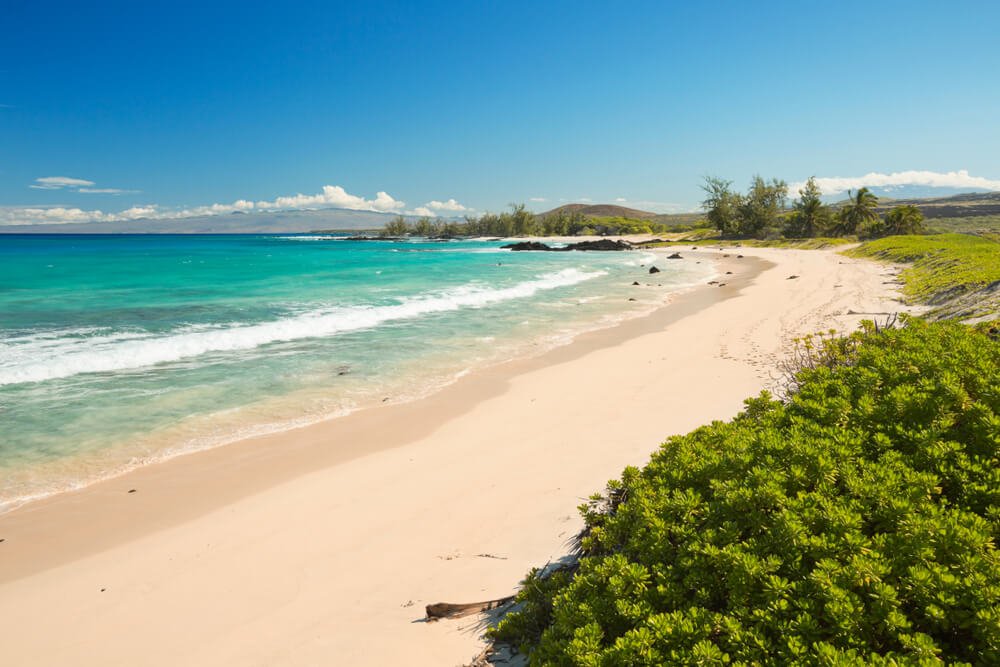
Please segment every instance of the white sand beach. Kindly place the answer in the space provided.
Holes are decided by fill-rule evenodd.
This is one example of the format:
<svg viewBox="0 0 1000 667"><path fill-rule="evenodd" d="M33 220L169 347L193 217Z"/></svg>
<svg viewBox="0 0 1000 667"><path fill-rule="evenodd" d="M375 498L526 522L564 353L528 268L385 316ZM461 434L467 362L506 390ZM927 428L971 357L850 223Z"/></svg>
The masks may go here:
<svg viewBox="0 0 1000 667"><path fill-rule="evenodd" d="M835 252L741 248L723 250L678 248L685 257L718 260L723 287L704 286L676 298L651 315L591 334L536 358L510 362L469 375L426 399L362 411L344 418L174 459L74 492L35 502L0 517L0 659L6 665L452 665L465 664L482 649L479 617L423 623L426 603L482 601L511 594L528 569L562 557L581 523L575 508L628 465L641 465L666 437L739 412L743 400L772 383L776 362L796 335L827 329L850 330L862 319L900 310L891 267L843 257Z"/></svg>

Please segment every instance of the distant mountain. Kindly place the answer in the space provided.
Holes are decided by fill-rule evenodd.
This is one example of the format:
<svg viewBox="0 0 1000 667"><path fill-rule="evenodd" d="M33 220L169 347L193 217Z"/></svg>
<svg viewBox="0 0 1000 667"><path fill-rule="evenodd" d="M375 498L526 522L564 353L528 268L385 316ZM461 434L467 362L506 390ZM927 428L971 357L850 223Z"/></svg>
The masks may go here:
<svg viewBox="0 0 1000 667"><path fill-rule="evenodd" d="M908 200L934 200L945 199L958 196L965 197L973 197L984 194L990 194L988 190L978 189L923 186L917 185L906 185L902 186L869 187L868 190L884 201ZM823 196L824 200L830 203L838 203L847 199L846 193L839 193L835 195ZM790 193L794 198L798 193Z"/></svg>
<svg viewBox="0 0 1000 667"><path fill-rule="evenodd" d="M931 188L940 193L936 196L926 197L892 198L876 194L879 198L877 210L882 214L893 207L903 205L913 205L920 209L926 219L945 218L963 218L1000 215L1000 192L981 191L977 192L965 192L958 194L941 195L940 190L952 190L949 188ZM846 203L847 199L842 196L832 204L836 207Z"/></svg>
<svg viewBox="0 0 1000 667"><path fill-rule="evenodd" d="M987 192L983 191L946 196L885 200L880 201L880 211L899 205L916 205L928 219L943 218L963 218L1000 215L1000 192Z"/></svg>
<svg viewBox="0 0 1000 667"><path fill-rule="evenodd" d="M538 214L543 217L564 213L568 214L579 213L586 217L621 217L635 219L651 219L657 217L656 213L608 204L589 204L575 203L564 205L546 212Z"/></svg>
<svg viewBox="0 0 1000 667"><path fill-rule="evenodd" d="M129 221L25 225L0 225L0 233L105 234L207 234L216 233L227 234L250 233L299 233L322 229L332 229L349 231L381 229L395 214L339 209L322 209L318 210L299 210L261 213L236 213L175 219L140 219Z"/></svg>

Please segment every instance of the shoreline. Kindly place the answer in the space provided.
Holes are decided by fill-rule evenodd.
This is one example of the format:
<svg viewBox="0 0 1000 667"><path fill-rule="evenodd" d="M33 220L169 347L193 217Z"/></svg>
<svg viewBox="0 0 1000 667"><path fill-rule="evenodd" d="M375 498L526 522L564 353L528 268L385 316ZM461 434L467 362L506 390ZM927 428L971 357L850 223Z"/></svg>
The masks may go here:
<svg viewBox="0 0 1000 667"><path fill-rule="evenodd" d="M893 306L894 287L884 285L885 267L828 252L739 248L745 259L729 258L727 287L694 289L647 316L588 333L543 355L474 372L426 398L358 413L305 428L188 455L90 487L26 505L0 517L0 617L11 634L7 655L23 661L117 663L153 644L160 650L151 659L167 664L293 664L338 661L351 664L455 664L473 657L479 644L476 618L428 625L417 623L427 602L490 599L510 593L529 568L559 557L580 523L573 508L627 465L641 464L666 436L736 414L745 398L765 387L774 361L790 337L814 330L851 327L863 317L848 312L874 312ZM109 628L133 628L130 636L109 635Z"/></svg>
<svg viewBox="0 0 1000 667"><path fill-rule="evenodd" d="M0 538L13 534L21 540L47 544L45 551L0 568L0 583L38 572L78 557L171 525L295 477L399 445L433 430L433 425L420 415L433 410L435 422L449 419L468 411L476 402L501 394L512 377L544 366L571 361L591 351L607 347L663 327L723 299L731 298L767 266L747 257L751 270L720 289L709 286L696 286L666 293L666 303L640 315L628 316L608 326L589 329L538 354L524 355L475 369L415 399L381 405L374 403L345 414L322 419L316 422L179 453L88 483L80 488L63 490L22 503L0 514ZM127 531L100 529L101 520L118 524L124 517L117 511L122 491L164 483L179 478L192 495L183 507L152 501L131 503L141 507L139 514L130 513ZM404 421L413 428L407 434L395 433L391 442L373 446L361 440L382 421ZM71 508L76 520L59 531L64 541L56 545L37 532L37 526L63 510ZM213 489L212 481L234 465L247 477L232 481L226 488ZM717 274L736 267L735 261L696 251L692 254L718 263ZM332 452L321 447L319 440L331 438L342 440ZM302 442L290 453L285 442L290 437ZM72 528L87 520L87 538Z"/></svg>
<svg viewBox="0 0 1000 667"><path fill-rule="evenodd" d="M486 361L448 374L432 376L421 389L408 395L403 389L401 399L388 389L389 398L378 399L386 392L372 392L368 401L321 415L295 415L254 424L228 435L201 438L205 443L178 442L157 448L139 460L135 458L91 477L71 480L60 487L23 496L0 498L0 518L23 508L68 494L84 493L91 487L126 477L148 467L166 464L173 460L211 450L269 438L273 438L348 417L359 412L390 407L423 399L448 387L466 376L504 365L543 357L558 348L573 344L579 339L597 331L617 328L629 320L645 318L666 307L677 298L704 287L704 282L652 288L660 303L643 302L643 308L608 313L585 324L578 323L579 329L558 338L543 338L540 331L509 350L503 357ZM703 251L688 253L702 262L718 264L721 259ZM717 279L721 273L716 270L704 280ZM552 237L557 242L565 242L575 237ZM638 251L659 255L663 252L647 249ZM635 278L640 279L645 272L638 269ZM0 582L4 573L0 571Z"/></svg>

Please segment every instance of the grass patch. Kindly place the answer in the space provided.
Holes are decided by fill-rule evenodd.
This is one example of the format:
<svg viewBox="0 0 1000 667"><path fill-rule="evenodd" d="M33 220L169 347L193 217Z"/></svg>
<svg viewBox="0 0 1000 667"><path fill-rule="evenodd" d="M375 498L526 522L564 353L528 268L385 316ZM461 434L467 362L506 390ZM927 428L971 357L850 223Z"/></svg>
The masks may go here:
<svg viewBox="0 0 1000 667"><path fill-rule="evenodd" d="M812 237L814 238L760 240L752 239L739 241L740 245L751 247L803 249L823 249L857 243L856 239L848 237Z"/></svg>
<svg viewBox="0 0 1000 667"><path fill-rule="evenodd" d="M925 224L930 231L943 233L958 233L995 234L1000 233L1000 215L987 215L985 216L963 217L945 217L928 219Z"/></svg>
<svg viewBox="0 0 1000 667"><path fill-rule="evenodd" d="M714 229L712 234L704 233L697 235L686 235L677 239L654 244L647 244L646 247L689 245L695 242L705 243L707 248L714 244L725 248L744 247L799 249L813 250L818 249L824 249L856 243L856 239L851 238L823 237L796 239L775 239L769 240L747 239L723 239Z"/></svg>
<svg viewBox="0 0 1000 667"><path fill-rule="evenodd" d="M1000 244L992 238L962 234L941 234L920 236L894 236L868 242L856 248L845 251L848 256L872 258L889 262L910 264L900 275L904 282L904 295L918 302L934 304L982 289L1000 280Z"/></svg>

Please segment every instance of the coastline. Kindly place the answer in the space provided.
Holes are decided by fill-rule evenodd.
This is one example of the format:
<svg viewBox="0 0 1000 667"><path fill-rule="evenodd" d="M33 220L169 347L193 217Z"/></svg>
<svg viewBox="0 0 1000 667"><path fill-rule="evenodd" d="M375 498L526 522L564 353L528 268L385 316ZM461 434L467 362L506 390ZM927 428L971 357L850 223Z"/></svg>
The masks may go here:
<svg viewBox="0 0 1000 667"><path fill-rule="evenodd" d="M545 252L497 256L496 265L522 275L513 283L500 274L498 286L479 287L480 274L494 270L492 256L499 248L442 249L477 260L475 272L457 289L441 289L401 296L398 303L420 308L425 295L434 303L428 320L446 316L453 299L466 324L448 323L437 331L406 313L385 314L387 321L353 332L349 323L369 314L360 306L338 314L349 326L342 336L316 336L316 341L341 341L348 349L303 350L299 342L309 326L329 327L329 322L295 322L301 315L256 322L253 317L220 333L216 346L274 324L294 325L290 343L280 343L277 351L246 362L229 359L236 367L229 373L205 374L186 383L189 396L205 384L196 400L185 400L183 376L179 392L165 378L179 373L177 369L162 370L153 364L135 367L135 378L150 374L150 384L140 385L137 400L105 420L102 414L116 411L102 399L111 387L125 395L135 384L126 372L120 382L112 376L102 386L99 373L81 371L84 384L73 393L88 397L93 387L95 400L52 401L50 405L14 394L10 441L0 479L0 515L27 504L119 477L136 469L199 451L293 430L389 403L417 400L448 385L465 374L512 359L540 355L591 330L610 327L663 306L664 294L675 296L715 279L714 262L671 262L662 276L647 276L639 264L651 260L651 253L573 253L580 261L534 268L530 260L545 259ZM69 349L30 351L22 356L49 372L64 372L57 358L64 353L75 360L91 351L74 340ZM416 328L422 341L419 347L404 339L400 354L390 334L400 323ZM149 352L141 342L118 352L118 359L141 358ZM287 344L304 360L281 366ZM228 378L233 401L213 389L224 382L219 376ZM63 455L31 458L31 451L63 451ZM169 337L152 340L160 352L171 343ZM163 413L158 419L148 420L146 406ZM86 361L109 361L100 349ZM270 382L274 374L305 380ZM160 402L144 400L144 394L165 394ZM571 290L562 296L547 293L560 287ZM527 292L503 295L512 285ZM376 256L372 269L379 276L382 265ZM88 427L73 431L74 424L89 421ZM177 340L181 350L192 341ZM635 279L644 283L641 287L629 286ZM204 353L211 367L213 352ZM12 382L9 372L0 384ZM398 253L386 243L376 245ZM475 295L462 289L474 286ZM484 294L487 302L475 303Z"/></svg>
<svg viewBox="0 0 1000 667"><path fill-rule="evenodd" d="M822 251L739 249L745 259L704 251L733 272L725 287L695 288L648 315L585 334L540 356L503 363L468 375L428 397L188 455L15 509L0 519L0 617L11 637L7 653L14 661L71 662L118 663L146 644L162 648L152 660L201 664L327 662L333 657L352 664L451 664L471 658L477 644L474 619L415 626L426 602L488 599L508 594L528 569L558 557L579 524L574 507L627 464L640 464L666 436L736 413L745 399L767 385L775 357L791 336L833 326L844 330L869 313L887 309L893 288L883 284L887 267ZM132 637L109 636L104 628L137 626Z"/></svg>

